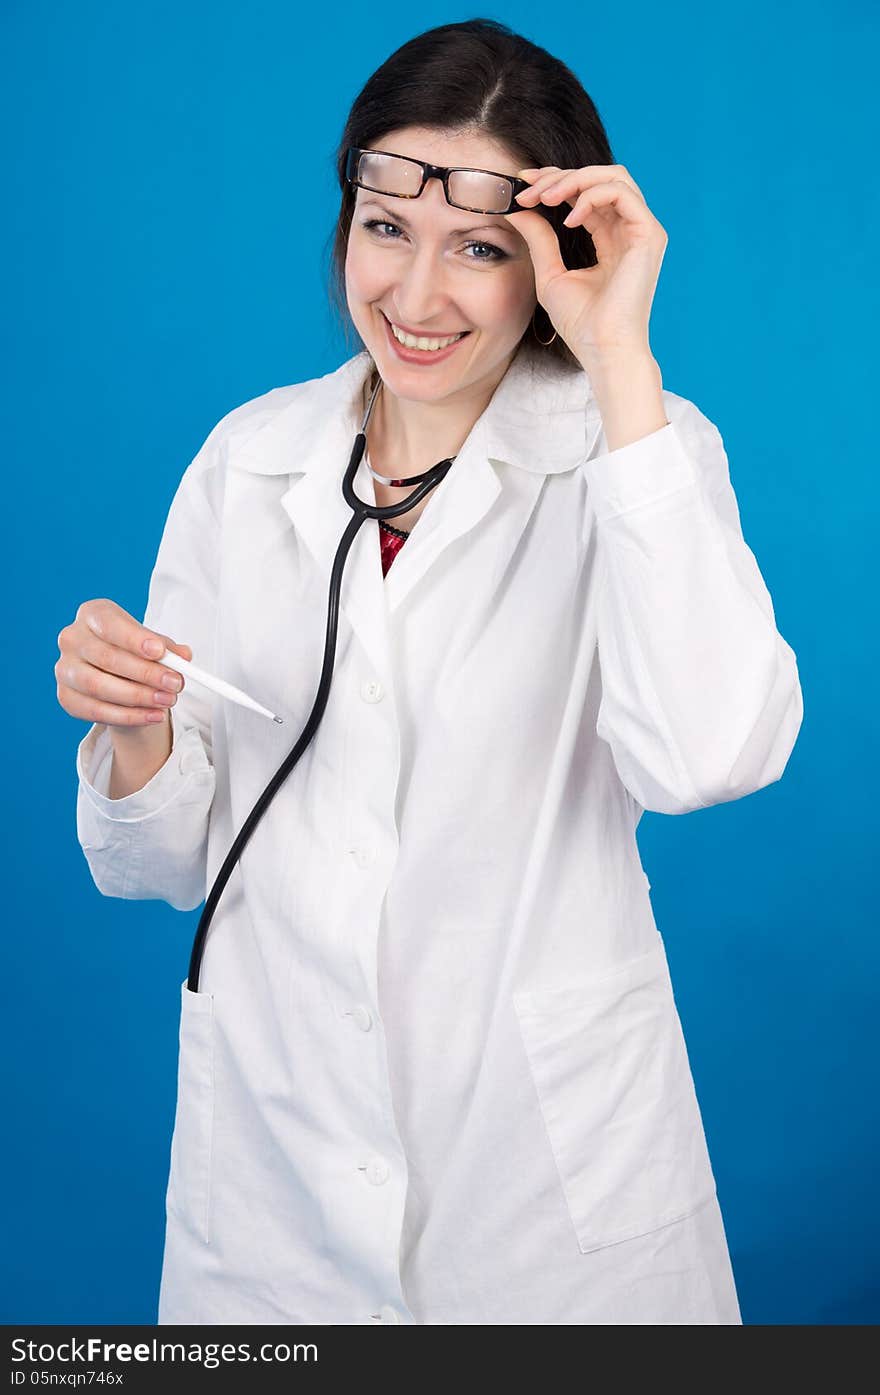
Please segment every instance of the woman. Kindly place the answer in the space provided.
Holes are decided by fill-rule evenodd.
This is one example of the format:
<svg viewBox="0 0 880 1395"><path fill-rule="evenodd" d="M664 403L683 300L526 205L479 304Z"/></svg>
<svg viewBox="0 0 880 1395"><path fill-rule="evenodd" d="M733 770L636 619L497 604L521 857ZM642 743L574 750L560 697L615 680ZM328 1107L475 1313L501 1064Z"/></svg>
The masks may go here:
<svg viewBox="0 0 880 1395"><path fill-rule="evenodd" d="M635 830L643 809L676 814L739 798L780 778L802 722L798 670L741 527L719 431L690 401L666 390L649 347L649 314L667 237L628 170L615 164L595 106L565 65L497 23L480 20L427 31L390 56L355 100L338 151L342 196L334 258L362 350L329 375L273 390L229 413L213 430L180 482L161 541L143 625L107 599L86 602L59 638L59 701L91 728L78 749L78 833L96 883L107 896L160 898L185 911L202 903L238 831L307 720L321 668L330 567L351 514L340 489L354 437L378 385L355 490L371 504L400 504L413 490L398 484L451 457L447 478L387 530L372 520L356 534L344 576L333 683L321 725L241 855L210 924L197 992L181 983L180 1061L159 1317L160 1323L485 1324L741 1322L716 1189L665 956L639 858ZM152 639L234 683L286 718L282 728L187 681L175 697L178 675L148 657Z"/></svg>

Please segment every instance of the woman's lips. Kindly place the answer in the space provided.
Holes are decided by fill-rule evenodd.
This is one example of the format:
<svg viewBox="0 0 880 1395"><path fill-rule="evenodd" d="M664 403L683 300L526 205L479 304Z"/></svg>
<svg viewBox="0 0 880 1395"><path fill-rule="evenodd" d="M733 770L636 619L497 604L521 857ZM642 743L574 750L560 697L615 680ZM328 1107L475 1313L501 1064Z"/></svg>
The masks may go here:
<svg viewBox="0 0 880 1395"><path fill-rule="evenodd" d="M437 363L449 357L468 335L470 331L463 332L461 337L451 344L436 350L425 350L406 347L396 338L391 328L391 323L382 311L386 335L390 345L398 357L405 362L426 365Z"/></svg>

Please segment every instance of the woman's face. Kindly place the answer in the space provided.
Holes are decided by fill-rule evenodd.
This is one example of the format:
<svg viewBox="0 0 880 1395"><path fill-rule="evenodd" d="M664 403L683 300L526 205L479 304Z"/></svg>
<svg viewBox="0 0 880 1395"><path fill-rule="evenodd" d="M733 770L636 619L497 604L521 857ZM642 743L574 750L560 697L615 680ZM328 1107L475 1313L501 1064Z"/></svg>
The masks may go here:
<svg viewBox="0 0 880 1395"><path fill-rule="evenodd" d="M357 189L345 267L347 302L354 324L394 396L432 402L485 383L496 384L502 378L536 306L534 271L527 243L505 216L470 213L447 204L441 181L430 178L419 198L409 199ZM480 135L452 136L427 128L407 127L369 146L447 167L462 166L513 174L524 164L501 145ZM388 321L417 336L441 338L467 331L454 350L435 360L429 355L414 363L398 354Z"/></svg>

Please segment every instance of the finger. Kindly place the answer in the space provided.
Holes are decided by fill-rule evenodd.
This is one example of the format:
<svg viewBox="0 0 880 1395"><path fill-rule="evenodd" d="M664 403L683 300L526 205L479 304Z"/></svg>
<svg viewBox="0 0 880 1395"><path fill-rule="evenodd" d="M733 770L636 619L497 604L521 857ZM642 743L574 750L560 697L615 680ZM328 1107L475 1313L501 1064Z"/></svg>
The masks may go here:
<svg viewBox="0 0 880 1395"><path fill-rule="evenodd" d="M101 598L81 608L77 618L82 618L87 626L98 636L122 647L154 657L165 647L176 647L176 643L167 636L143 626L113 601Z"/></svg>
<svg viewBox="0 0 880 1395"><path fill-rule="evenodd" d="M552 206L566 199L570 201L580 193L607 183L623 184L641 198L641 193L629 180L597 171L554 182L542 191L542 200Z"/></svg>
<svg viewBox="0 0 880 1395"><path fill-rule="evenodd" d="M536 167L530 167L517 171L518 177L524 178L533 177L537 178L553 171L559 172L561 168L552 164L552 166Z"/></svg>
<svg viewBox="0 0 880 1395"><path fill-rule="evenodd" d="M613 181L591 187L578 197L573 207L563 221L564 225L571 226L581 223L592 211L602 208L613 208L626 223L642 226L646 226L646 215L654 221L641 197L635 194L628 184L620 181Z"/></svg>
<svg viewBox="0 0 880 1395"><path fill-rule="evenodd" d="M78 657L94 668L110 675L133 681L148 689L162 689L175 692L180 691L184 683L183 677L174 670L156 661L151 660L140 654L98 638L87 632L78 647Z"/></svg>
<svg viewBox="0 0 880 1395"><path fill-rule="evenodd" d="M152 657L155 661L165 647L177 651L185 647L192 654L188 646L182 646L167 636L143 626L113 601L101 599L82 606L77 618L83 620L87 628L106 644L119 649L139 659ZM154 662L147 671L132 671L130 667L119 670L126 675L148 683L161 684L162 674L174 672ZM116 672L116 666L112 665L107 671Z"/></svg>
<svg viewBox="0 0 880 1395"><path fill-rule="evenodd" d="M172 706L177 700L177 693L162 687L138 682L101 669L80 658L74 657L59 660L55 666L56 678L60 684L72 692L96 702L110 703L122 707L152 708Z"/></svg>
<svg viewBox="0 0 880 1395"><path fill-rule="evenodd" d="M547 187L565 173L560 167L553 166L547 167L536 174L534 178L529 181L529 187L515 196L517 200L521 199L526 201L539 195L543 189Z"/></svg>
<svg viewBox="0 0 880 1395"><path fill-rule="evenodd" d="M590 190L579 195L573 206L563 220L563 224L568 227L573 227L579 225L587 226L587 219L593 207Z"/></svg>
<svg viewBox="0 0 880 1395"><path fill-rule="evenodd" d="M641 198L641 190L627 177L622 177L612 172L617 167L595 166L573 171L566 171L562 176L533 184L526 190L517 195L517 201L526 206L534 205L538 200L552 206L579 193L585 189L614 180L624 183Z"/></svg>
<svg viewBox="0 0 880 1395"><path fill-rule="evenodd" d="M613 164L611 165L598 165L582 167L579 171L563 171L563 177L572 174L585 176L587 181L591 184L597 181L602 182L617 180L627 184L638 195L644 199L642 191L628 170L622 165ZM582 179L580 187L586 187L586 183Z"/></svg>
<svg viewBox="0 0 880 1395"><path fill-rule="evenodd" d="M566 271L557 235L550 222L536 210L523 209L511 214L501 215L511 220L512 225L526 241L534 270L536 288L539 298L549 282Z"/></svg>
<svg viewBox="0 0 880 1395"><path fill-rule="evenodd" d="M86 721L102 723L112 726L133 727L156 724L170 720L167 710L159 708L147 709L140 707L118 706L111 703L96 701L72 691L66 695L65 709L71 715Z"/></svg>

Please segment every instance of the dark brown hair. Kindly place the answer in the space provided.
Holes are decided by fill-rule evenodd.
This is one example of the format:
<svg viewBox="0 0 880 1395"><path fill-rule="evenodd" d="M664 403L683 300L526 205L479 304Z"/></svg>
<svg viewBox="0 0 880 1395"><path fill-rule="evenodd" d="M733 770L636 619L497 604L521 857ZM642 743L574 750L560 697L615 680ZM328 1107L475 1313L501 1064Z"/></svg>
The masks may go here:
<svg viewBox="0 0 880 1395"><path fill-rule="evenodd" d="M451 132L474 128L509 148L519 161L517 168L553 165L565 168L614 163L609 141L595 105L576 76L564 63L498 21L480 18L433 27L402 45L373 73L354 100L334 157L342 205L332 237L328 295L338 314L346 337L353 328L345 293L345 262L356 194L345 178L345 156L349 147L369 148L393 131L410 125ZM565 228L562 221L571 207L566 201L557 207L538 207L556 231L564 264L569 270L597 264L593 239L584 227ZM558 334L546 348L536 341L550 339L554 328L540 303L527 332L537 352L549 354L574 367L578 361Z"/></svg>

